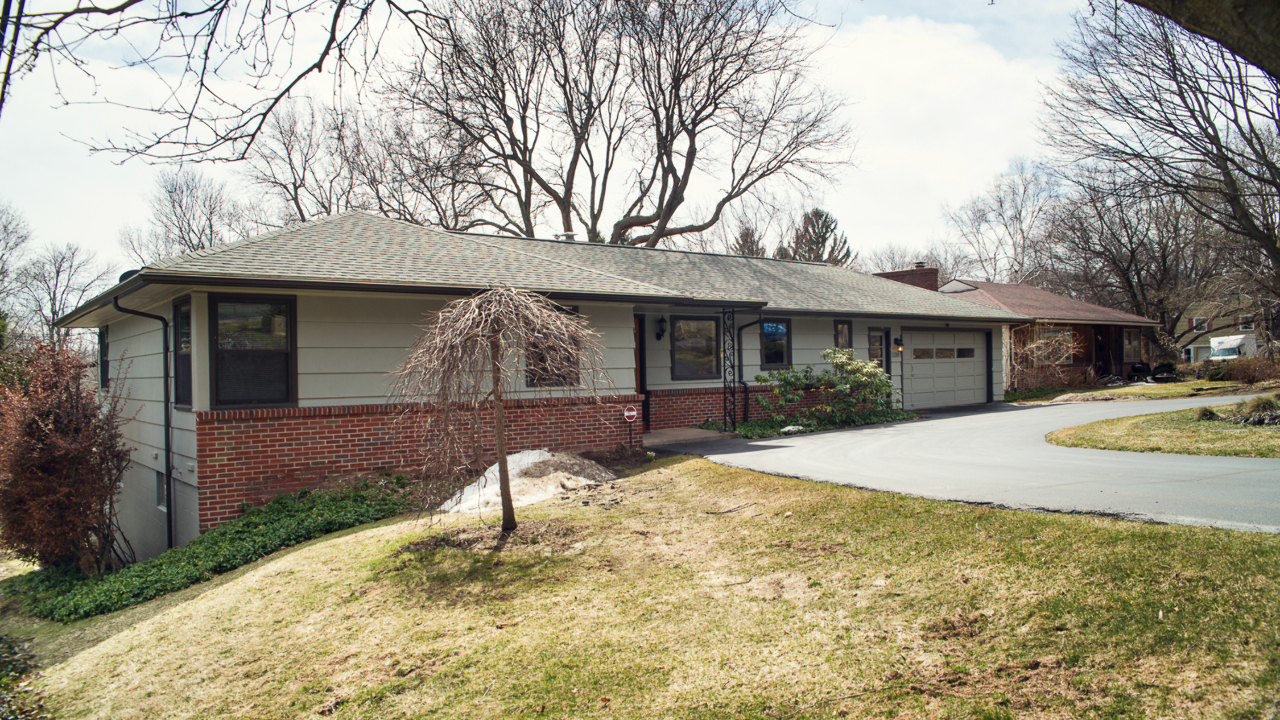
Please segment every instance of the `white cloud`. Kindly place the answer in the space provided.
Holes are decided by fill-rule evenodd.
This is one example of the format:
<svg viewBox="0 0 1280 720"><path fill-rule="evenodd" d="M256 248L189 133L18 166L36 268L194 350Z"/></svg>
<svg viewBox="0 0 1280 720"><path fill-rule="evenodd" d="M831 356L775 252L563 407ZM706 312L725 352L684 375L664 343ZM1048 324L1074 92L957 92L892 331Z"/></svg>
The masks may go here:
<svg viewBox="0 0 1280 720"><path fill-rule="evenodd" d="M983 41L973 25L938 23L916 17L897 18L871 17L839 31L815 58L816 76L828 87L850 99L849 116L857 134L856 168L844 173L840 183L821 198L858 248L871 248L890 241L919 247L946 233L941 217L943 205L958 205L980 190L1016 156L1033 156L1039 151L1035 121L1040 105L1040 82L1052 78L1055 64L1048 58L1011 60Z"/></svg>
<svg viewBox="0 0 1280 720"><path fill-rule="evenodd" d="M844 22L813 60L815 80L852 101L847 114L859 141L853 158L859 167L843 172L839 183L815 198L838 218L857 248L870 248L889 241L921 246L945 233L940 211L945 204L957 205L979 191L1016 156L1037 154L1035 120L1039 107L1039 83L1054 76L1050 29L1063 36L1067 31L1066 8L1032 9L1001 0L1002 5L965 7L964 14L939 15L919 6L888 7L868 1L852 7ZM20 208L42 241L79 242L107 258L124 261L115 244L120 226L145 222L156 169L136 160L118 166L119 156L91 155L74 140L118 136L143 118L102 105L57 108L48 77L38 73L19 84L0 124L0 198ZM149 79L111 70L111 83L117 90ZM226 179L234 178L231 167L203 165L201 171ZM920 18L925 12L949 20L945 23ZM865 14L882 6L891 16Z"/></svg>

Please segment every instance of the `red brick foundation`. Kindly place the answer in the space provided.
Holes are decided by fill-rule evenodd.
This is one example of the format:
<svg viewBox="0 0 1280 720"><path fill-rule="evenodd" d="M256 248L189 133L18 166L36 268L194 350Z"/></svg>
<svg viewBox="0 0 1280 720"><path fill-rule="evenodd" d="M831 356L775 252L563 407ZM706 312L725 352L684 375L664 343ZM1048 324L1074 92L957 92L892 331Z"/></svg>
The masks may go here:
<svg viewBox="0 0 1280 720"><path fill-rule="evenodd" d="M655 430L696 426L708 420L719 422L723 419L723 389L719 387L655 390L649 391L650 405L650 429ZM765 410L755 398L772 393L772 385L751 385L748 413L744 418L742 404L745 396L740 386L736 392L738 421L765 419ZM791 415L801 410L813 408L822 402L823 397L820 391L806 391L803 399L787 407L784 414Z"/></svg>
<svg viewBox="0 0 1280 720"><path fill-rule="evenodd" d="M411 468L420 460L415 444L401 437L395 422L403 407L394 404L197 412L197 428L200 527L202 531L241 515L241 504L259 505L275 496L319 485L330 475ZM619 395L596 402L585 398L506 401L507 441L509 452L538 448L571 451L609 448L628 444L628 424L621 418L624 406L641 404L642 395ZM492 431L480 434L486 462L494 458ZM637 425L629 438L632 445L639 446L641 434Z"/></svg>

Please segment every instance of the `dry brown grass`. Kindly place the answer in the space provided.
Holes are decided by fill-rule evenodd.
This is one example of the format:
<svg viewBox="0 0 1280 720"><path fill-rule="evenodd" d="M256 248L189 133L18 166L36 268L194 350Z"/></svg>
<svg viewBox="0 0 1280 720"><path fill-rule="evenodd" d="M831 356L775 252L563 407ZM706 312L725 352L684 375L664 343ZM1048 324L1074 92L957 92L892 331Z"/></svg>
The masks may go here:
<svg viewBox="0 0 1280 720"><path fill-rule="evenodd" d="M47 669L38 684L64 718L499 718L518 717L597 718L1062 717L1223 716L1235 712L1273 713L1280 670L1280 637L1272 617L1280 568L1280 539L1260 535L995 510L805 483L675 457L639 475L525 510L519 532L504 543L492 527L435 526L411 518L323 539L271 558L130 624L116 617L117 629Z"/></svg>

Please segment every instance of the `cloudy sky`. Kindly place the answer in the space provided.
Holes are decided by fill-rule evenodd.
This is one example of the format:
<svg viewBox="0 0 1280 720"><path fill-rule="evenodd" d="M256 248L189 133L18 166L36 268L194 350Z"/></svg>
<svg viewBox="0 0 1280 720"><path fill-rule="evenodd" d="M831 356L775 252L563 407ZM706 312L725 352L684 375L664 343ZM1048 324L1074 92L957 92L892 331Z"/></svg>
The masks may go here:
<svg viewBox="0 0 1280 720"><path fill-rule="evenodd" d="M843 5L823 3L812 17L827 26L825 45L814 59L815 79L848 101L847 118L856 136L855 167L842 172L834 186L814 189L815 200L835 215L856 249L870 249L887 242L920 247L947 235L942 208L959 204L980 191L1016 157L1039 153L1035 121L1040 107L1040 87L1057 73L1056 44L1071 31L1073 13L1087 7L1084 0L854 0ZM131 120L129 115L100 106L59 107L47 73L37 73L18 84L0 124L0 199L14 205L26 218L40 242L74 242L93 248L102 259L126 266L116 241L121 226L145 223L156 167L103 154L90 155L81 141L121 135ZM209 173L234 179L232 167L205 167ZM134 80L119 70L115 80L128 83Z"/></svg>

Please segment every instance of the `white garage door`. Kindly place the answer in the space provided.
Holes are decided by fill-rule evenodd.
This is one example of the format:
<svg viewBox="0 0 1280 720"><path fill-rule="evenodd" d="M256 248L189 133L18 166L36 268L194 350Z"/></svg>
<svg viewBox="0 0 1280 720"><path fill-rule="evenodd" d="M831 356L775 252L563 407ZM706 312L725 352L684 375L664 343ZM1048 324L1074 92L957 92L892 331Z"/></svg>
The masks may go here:
<svg viewBox="0 0 1280 720"><path fill-rule="evenodd" d="M903 391L905 408L911 409L982 403L987 400L986 332L905 332L904 336L903 371Z"/></svg>

